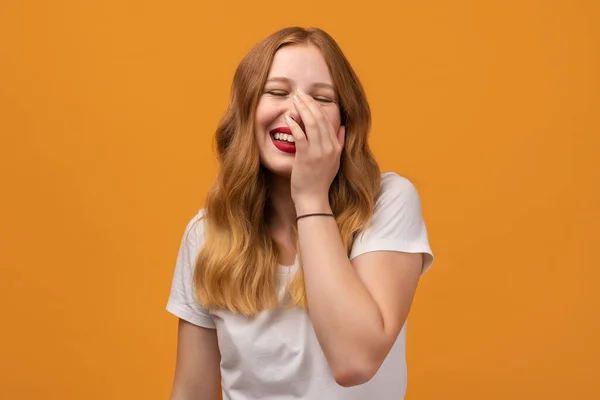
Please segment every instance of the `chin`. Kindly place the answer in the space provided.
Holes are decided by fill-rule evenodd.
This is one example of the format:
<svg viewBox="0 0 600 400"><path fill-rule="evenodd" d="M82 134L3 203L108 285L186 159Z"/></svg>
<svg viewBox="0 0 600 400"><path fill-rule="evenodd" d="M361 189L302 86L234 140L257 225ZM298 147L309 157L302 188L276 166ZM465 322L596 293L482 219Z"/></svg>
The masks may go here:
<svg viewBox="0 0 600 400"><path fill-rule="evenodd" d="M264 167L272 174L278 177L283 178L287 178L287 179L291 178L292 166L290 165L281 164L277 163L263 163Z"/></svg>
<svg viewBox="0 0 600 400"><path fill-rule="evenodd" d="M272 174L281 178L291 178L291 174L295 157L291 154L283 152L276 148L272 142L269 134L267 134L267 139L261 147L259 151L262 166Z"/></svg>
<svg viewBox="0 0 600 400"><path fill-rule="evenodd" d="M284 178L290 178L293 166L293 158L283 157L276 157L278 155L270 154L261 160L261 164L272 174Z"/></svg>

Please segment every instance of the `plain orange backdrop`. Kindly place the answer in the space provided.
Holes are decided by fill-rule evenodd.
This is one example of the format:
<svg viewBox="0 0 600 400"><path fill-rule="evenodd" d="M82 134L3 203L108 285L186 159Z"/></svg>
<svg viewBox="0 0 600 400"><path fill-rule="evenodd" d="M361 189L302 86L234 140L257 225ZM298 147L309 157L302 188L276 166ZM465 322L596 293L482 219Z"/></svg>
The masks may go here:
<svg viewBox="0 0 600 400"><path fill-rule="evenodd" d="M354 4L347 1L228 2L131 0L127 1L6 1L0 3L0 166L2 194L0 212L0 294L2 327L0 331L0 399L165 399L169 396L175 360L176 319L165 311L177 251L185 225L201 206L217 171L212 134L227 104L233 71L245 53L266 35L287 25L320 26L337 39L365 85L374 116L371 144L383 171L396 171L412 180L419 190L436 260L421 282L409 320L408 341L409 382L407 400L600 399L599 261L600 197L600 7L598 1L376 1Z"/></svg>

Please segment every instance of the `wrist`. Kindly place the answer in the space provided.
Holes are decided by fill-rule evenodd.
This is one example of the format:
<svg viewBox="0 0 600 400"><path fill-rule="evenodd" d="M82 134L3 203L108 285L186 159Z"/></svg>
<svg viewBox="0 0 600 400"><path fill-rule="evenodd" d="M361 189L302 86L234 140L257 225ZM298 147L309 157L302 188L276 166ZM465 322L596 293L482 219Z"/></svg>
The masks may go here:
<svg viewBox="0 0 600 400"><path fill-rule="evenodd" d="M328 198L312 198L310 199L300 199L295 203L296 215L299 216L311 213L332 213L331 207Z"/></svg>

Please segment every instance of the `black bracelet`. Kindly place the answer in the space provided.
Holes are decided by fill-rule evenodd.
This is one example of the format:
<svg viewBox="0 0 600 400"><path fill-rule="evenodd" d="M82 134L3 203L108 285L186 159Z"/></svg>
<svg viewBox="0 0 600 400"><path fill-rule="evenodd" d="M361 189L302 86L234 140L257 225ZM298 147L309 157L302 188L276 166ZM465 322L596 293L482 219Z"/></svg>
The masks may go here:
<svg viewBox="0 0 600 400"><path fill-rule="evenodd" d="M307 214L299 216L296 219L297 221L302 218L313 216L330 216L335 218L334 214L324 213L313 213L311 214Z"/></svg>

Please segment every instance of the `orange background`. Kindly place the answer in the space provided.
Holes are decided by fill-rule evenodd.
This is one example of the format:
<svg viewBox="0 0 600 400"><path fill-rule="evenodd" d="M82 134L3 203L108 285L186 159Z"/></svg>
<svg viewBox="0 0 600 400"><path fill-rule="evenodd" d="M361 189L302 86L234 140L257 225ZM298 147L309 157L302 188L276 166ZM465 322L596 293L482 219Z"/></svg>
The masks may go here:
<svg viewBox="0 0 600 400"><path fill-rule="evenodd" d="M409 375L408 400L471 399L600 399L599 258L598 253L600 220L599 5L598 1L424 1L368 2L368 8L343 1L258 2L150 1L4 1L0 3L1 263L0 399L167 399L174 370L176 319L165 311L177 250L186 223L202 205L216 170L211 136L227 104L234 68L251 46L268 34L286 25L321 26L338 40L366 87L374 118L371 142L383 171L394 170L411 179L419 189L437 263L423 278L410 317L408 349Z"/></svg>

